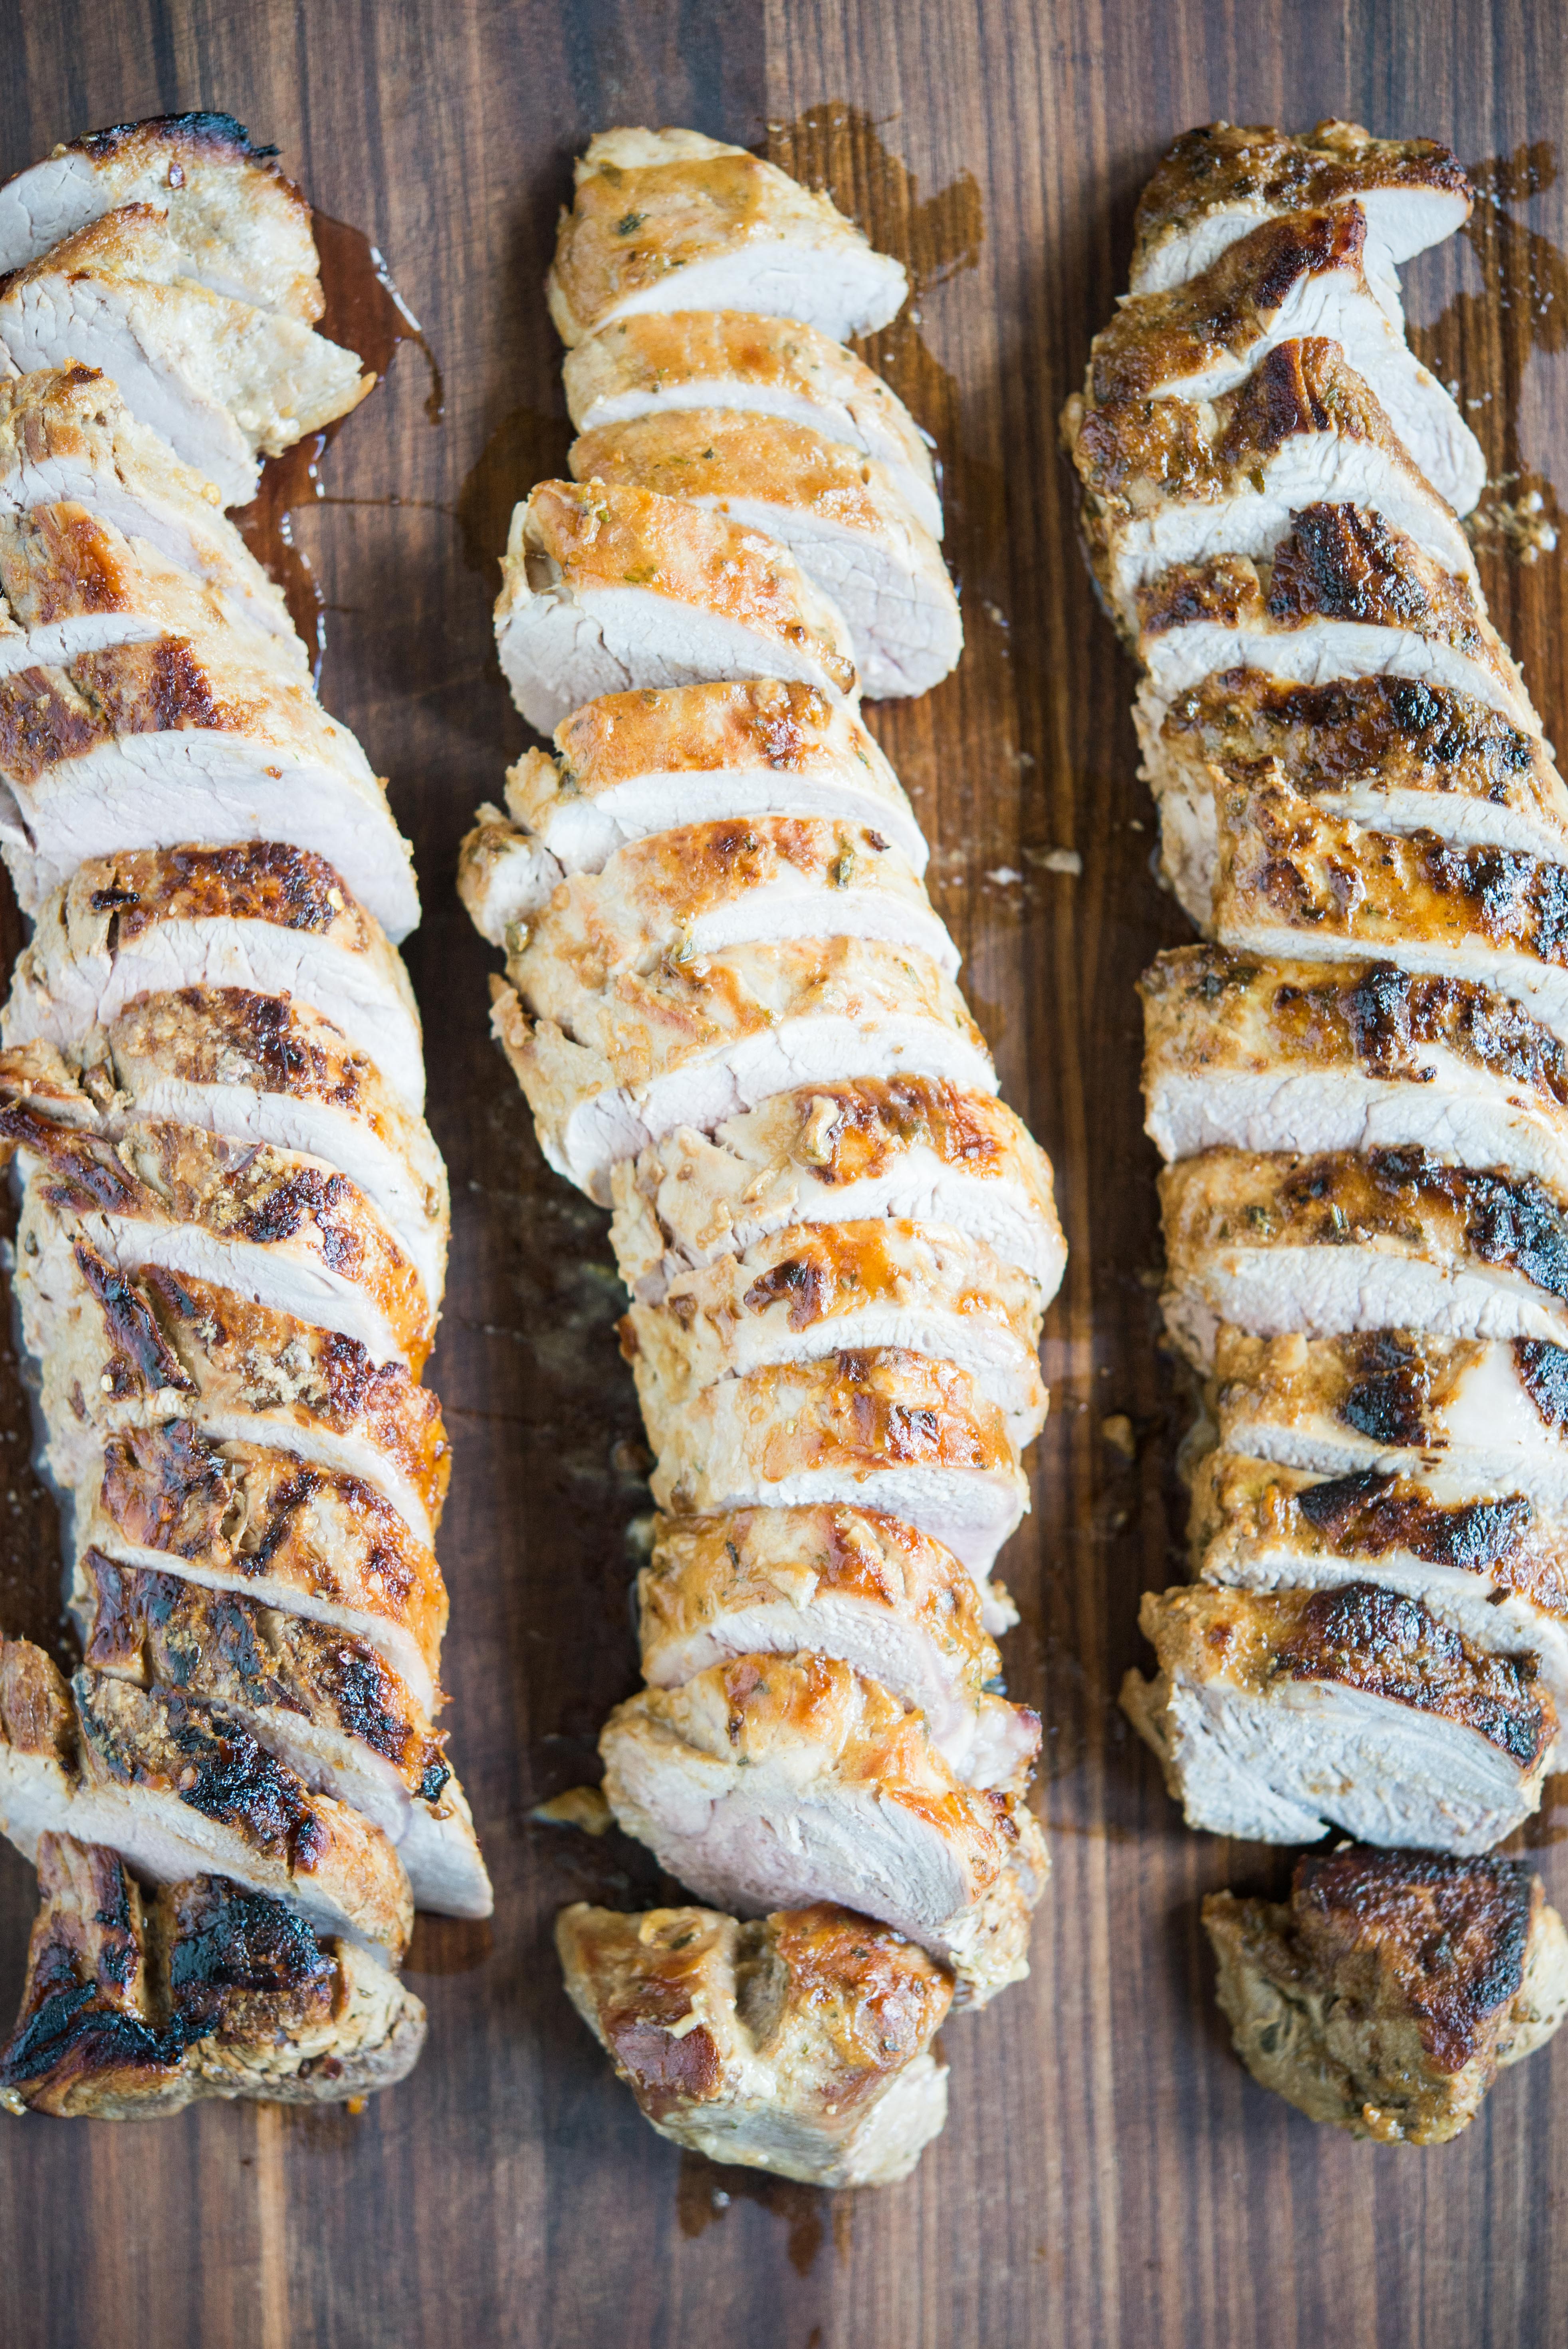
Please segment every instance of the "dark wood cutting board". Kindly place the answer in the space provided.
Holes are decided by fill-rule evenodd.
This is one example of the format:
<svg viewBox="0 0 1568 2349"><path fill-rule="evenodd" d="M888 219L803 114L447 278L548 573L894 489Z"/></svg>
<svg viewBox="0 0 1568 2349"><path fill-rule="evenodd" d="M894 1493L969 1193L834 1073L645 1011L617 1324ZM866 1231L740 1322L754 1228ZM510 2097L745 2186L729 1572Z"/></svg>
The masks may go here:
<svg viewBox="0 0 1568 2349"><path fill-rule="evenodd" d="M452 1168L455 1255L434 1373L455 1439L456 1475L441 1547L454 1606L447 1655L456 1746L498 1886L493 1928L421 1922L410 1970L432 2021L420 2070L362 2114L211 2106L144 2127L0 2120L0 2341L6 2349L709 2349L1274 2348L1505 2349L1568 2340L1568 2041L1506 2079L1467 2138L1431 2153L1356 2146L1313 2128L1249 2084L1227 2052L1197 1916L1206 1889L1279 1884L1282 1857L1186 1834L1113 1706L1143 1588L1174 1578L1173 1401L1153 1344L1153 1155L1140 1135L1136 973L1184 925L1149 872L1152 833L1127 711L1132 678L1088 593L1054 419L1125 278L1136 191L1174 131L1214 117L1307 125L1329 113L1449 140L1484 187L1470 234L1408 273L1420 350L1460 389L1493 467L1542 493L1568 465L1568 198L1558 178L1568 14L1550 0L1400 0L1330 9L1272 0L5 0L0 6L0 172L105 122L200 105L230 109L278 145L322 211L368 230L425 328L445 397L414 346L325 457L322 502L294 519L328 605L325 698L362 737L415 843L427 910L409 957L428 1030L434 1128ZM948 2032L954 2118L905 2187L840 2199L686 2159L651 2135L564 2003L548 1937L557 1906L584 1894L629 1906L660 1882L638 1850L531 1824L534 1805L593 1774L596 1725L634 1681L625 1527L647 1505L603 1219L542 1169L516 1088L486 1036L486 957L452 894L458 839L526 738L499 675L488 623L512 500L562 462L569 438L541 284L573 150L614 121L692 124L824 181L880 243L908 259L918 292L872 355L938 439L970 646L954 680L876 722L934 842L934 879L1007 1088L1055 1158L1073 1261L1047 1330L1053 1413L1035 1464L1035 1513L1004 1560L1025 1618L1006 1649L1011 1685L1047 1723L1040 1803L1056 1861L1029 1982ZM0 1365L5 1485L0 1619L46 1626L57 1603L51 1510L31 1481L15 1365ZM1552 732L1568 740L1563 556L1488 561L1485 584ZM19 1988L34 1878L0 1853L0 2004ZM1568 1861L1541 1848L1550 1893L1568 1896ZM1530 1842L1552 1847L1568 1813L1549 1805Z"/></svg>

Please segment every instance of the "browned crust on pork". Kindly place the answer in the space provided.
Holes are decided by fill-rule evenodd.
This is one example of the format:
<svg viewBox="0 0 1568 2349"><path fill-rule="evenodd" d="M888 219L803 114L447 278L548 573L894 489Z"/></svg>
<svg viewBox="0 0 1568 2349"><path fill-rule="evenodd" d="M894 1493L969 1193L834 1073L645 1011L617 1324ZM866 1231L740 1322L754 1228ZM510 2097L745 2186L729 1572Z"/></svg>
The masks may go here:
<svg viewBox="0 0 1568 2349"><path fill-rule="evenodd" d="M1216 1406L1222 1423L1247 1409L1249 1395L1262 1395L1289 1417L1300 1413L1336 1420L1368 1442L1386 1448L1439 1452L1446 1443L1445 1422L1452 1397L1486 1350L1480 1341L1396 1329L1317 1340L1257 1338L1224 1326L1216 1340ZM1540 1417L1542 1433L1556 1434L1568 1423L1568 1350L1542 1339L1516 1339L1510 1345L1520 1380Z"/></svg>
<svg viewBox="0 0 1568 2349"><path fill-rule="evenodd" d="M594 794L653 771L707 771L759 767L794 775L837 762L840 736L863 765L878 768L877 781L888 780L880 752L861 726L816 686L798 681L758 679L625 692L593 699L564 719L553 737L562 762L560 788Z"/></svg>

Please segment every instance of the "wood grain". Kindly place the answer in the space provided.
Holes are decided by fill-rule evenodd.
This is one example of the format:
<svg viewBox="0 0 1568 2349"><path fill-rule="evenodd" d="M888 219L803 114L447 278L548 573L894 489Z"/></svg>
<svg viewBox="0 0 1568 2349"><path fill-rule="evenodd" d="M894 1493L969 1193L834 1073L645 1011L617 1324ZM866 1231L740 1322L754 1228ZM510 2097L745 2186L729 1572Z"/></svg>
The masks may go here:
<svg viewBox="0 0 1568 2349"><path fill-rule="evenodd" d="M1176 1566L1169 1465L1174 1404L1152 1341L1152 1157L1140 1133L1135 974L1183 926L1147 870L1152 838L1127 712L1131 679L1088 591L1054 418L1124 279L1136 191L1162 144L1191 121L1357 116L1380 132L1431 132L1493 171L1471 235L1410 273L1423 348L1460 384L1493 464L1548 481L1568 453L1564 192L1555 178L1568 16L1549 1L1385 0L1376 10L1266 0L4 0L0 170L101 122L197 104L227 107L279 144L323 210L370 231L427 328L446 383L438 425L414 348L328 454L323 504L297 520L330 605L325 698L363 737L415 842L428 911L410 958L430 1038L433 1123L452 1166L456 1231L448 1311L433 1368L457 1441L453 1502L444 1530L457 1749L498 1885L493 1928L421 1924L413 1967L433 2028L420 2071L362 2116L208 2108L142 2128L29 2120L0 2128L0 2338L8 2349L97 2344L400 2349L476 2342L539 2349L1313 2349L1326 2337L1401 2349L1567 2343L1568 2044L1507 2078L1468 2137L1427 2156L1331 2140L1251 2086L1226 2051L1196 1917L1204 1889L1278 1881L1274 1856L1185 1834L1113 1708L1142 1588ZM511 500L565 457L557 352L538 293L573 150L613 120L691 123L822 179L916 274L917 300L874 355L940 441L970 650L953 681L878 723L935 844L934 875L1008 1088L1056 1159L1074 1257L1047 1346L1056 1407L1036 1463L1035 1513L1006 1558L1025 1619L1007 1649L1013 1691L1045 1712L1054 1877L1029 1983L949 2033L954 2118L906 2188L841 2199L707 2168L654 2139L564 2004L547 1938L555 1907L583 1894L629 1903L656 1884L644 1855L530 1825L532 1805L591 1773L598 1721L633 1682L624 1527L645 1506L603 1219L542 1171L517 1092L484 1033L486 957L451 894L457 840L524 740L491 653L487 618ZM1486 569L1499 618L1558 738L1568 729L1563 565ZM18 1390L0 1365L0 1430L9 1445L0 1602L9 1623L51 1616L48 1510L26 1476ZM33 1879L10 1854L0 1860L0 1986L19 1984ZM1136 1464L1101 1438L1118 1411L1140 1434ZM1568 1873L1551 1847L1540 1861L1560 1899ZM1040 861L1076 847L1081 878Z"/></svg>

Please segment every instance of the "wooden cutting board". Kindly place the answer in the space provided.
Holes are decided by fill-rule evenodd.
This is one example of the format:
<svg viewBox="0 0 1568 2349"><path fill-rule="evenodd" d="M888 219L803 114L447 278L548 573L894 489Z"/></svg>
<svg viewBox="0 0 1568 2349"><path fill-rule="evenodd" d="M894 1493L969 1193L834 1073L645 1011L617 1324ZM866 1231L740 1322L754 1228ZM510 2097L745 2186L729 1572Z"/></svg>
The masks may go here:
<svg viewBox="0 0 1568 2349"><path fill-rule="evenodd" d="M1279 1885L1282 1857L1186 1834L1113 1706L1143 1588L1179 1573L1171 1393L1153 1344L1153 1155L1140 1134L1136 974L1184 925L1150 874L1153 837L1127 710L1133 679L1088 592L1054 419L1125 279L1137 190L1174 132L1213 117L1306 125L1330 113L1451 141L1485 191L1469 235L1408 273L1418 347L1460 390L1493 466L1542 494L1568 463L1568 229L1558 171L1568 13L1546 0L1398 0L1332 11L1274 0L3 0L0 171L103 123L198 105L231 109L281 150L322 210L369 231L425 328L439 379L410 346L322 466L323 501L294 521L328 605L325 698L362 737L415 843L427 911L409 958L427 1024L434 1128L451 1165L455 1254L435 1376L456 1444L453 1498L443 1532L455 1746L498 1886L493 1928L421 1922L409 1971L432 2020L420 2070L362 2114L206 2106L160 2125L0 2123L0 2343L331 2349L1313 2349L1326 2339L1398 2349L1568 2342L1568 2042L1505 2080L1467 2138L1430 2153L1357 2146L1315 2129L1248 2083L1227 2051L1197 1915L1206 1889ZM1035 1465L1035 1512L1004 1561L1025 1619L1006 1647L1011 1685L1047 1722L1041 1805L1056 1860L1029 1982L949 2031L953 2120L907 2186L841 2198L709 2168L655 2139L565 2005L548 1937L553 1910L575 1896L632 1905L659 1883L637 1848L532 1825L534 1805L593 1774L596 1725L634 1681L625 1527L647 1505L604 1221L542 1168L520 1097L486 1034L487 956L452 894L458 839L526 739L498 672L488 622L511 502L565 459L558 352L539 291L572 154L597 126L682 123L766 151L831 192L913 270L916 296L872 355L938 440L970 647L954 679L875 720L934 843L933 879L1008 1091L1055 1158L1073 1259L1047 1340L1054 1412ZM0 1620L49 1625L56 1603L53 1515L32 1481L15 1364L0 1366L5 1462ZM1486 585L1549 727L1568 740L1563 557L1487 560ZM0 1854L0 2005L19 1989L34 1879ZM1541 1848L1550 1893L1568 1896L1568 1861ZM1549 1805L1532 1844L1566 1831Z"/></svg>

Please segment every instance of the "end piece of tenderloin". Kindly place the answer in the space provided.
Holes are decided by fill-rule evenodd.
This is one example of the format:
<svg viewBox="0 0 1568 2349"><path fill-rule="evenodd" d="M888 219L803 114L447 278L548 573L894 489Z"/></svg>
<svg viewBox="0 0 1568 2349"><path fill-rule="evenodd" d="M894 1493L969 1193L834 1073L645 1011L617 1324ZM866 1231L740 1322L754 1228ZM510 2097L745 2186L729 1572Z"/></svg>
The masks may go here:
<svg viewBox="0 0 1568 2349"><path fill-rule="evenodd" d="M222 1873L250 1890L291 1902L317 1928L384 1950L397 1964L407 1947L413 1914L406 1873L382 1832L330 1795L312 1794L296 1774L261 1749L246 1729L222 1711L174 1694L150 1694L124 1681L83 1670L68 1685L44 1651L24 1641L0 1640L0 1829L29 1860L46 1831L116 1849L141 1877L169 1884L202 1872Z"/></svg>
<svg viewBox="0 0 1568 2349"><path fill-rule="evenodd" d="M1453 511L1418 470L1376 398L1334 342L1317 338L1276 346L1243 384L1216 400L1191 403L1173 398L1087 410L1077 397L1064 409L1064 436L1082 481L1084 533L1095 574L1124 631L1137 631L1139 593L1170 567L1205 564L1227 554L1267 563L1293 533L1296 512L1326 504L1353 506L1398 532L1442 570L1475 585L1470 544Z"/></svg>
<svg viewBox="0 0 1568 2349"><path fill-rule="evenodd" d="M232 848L189 847L127 852L86 862L37 911L32 938L18 958L0 1028L7 1050L39 1040L67 1050L100 1027L109 1028L135 998L195 987L241 989L269 997L291 999L331 1021L368 1059L409 1112L422 1111L425 1083L420 1022L406 968L379 925L323 858L275 841L252 841Z"/></svg>
<svg viewBox="0 0 1568 2349"><path fill-rule="evenodd" d="M847 1351L723 1381L696 1393L665 1396L650 1364L639 1363L638 1392L650 1443L659 1460L651 1481L656 1506L677 1515L710 1515L750 1507L842 1503L901 1516L953 1551L982 1580L1029 1506L1028 1489L1005 1417L969 1374L949 1363L890 1348L866 1352Z"/></svg>
<svg viewBox="0 0 1568 2349"><path fill-rule="evenodd" d="M1484 456L1450 396L1412 354L1402 339L1394 289L1379 270L1360 205L1353 202L1267 220L1229 245L1202 273L1171 291L1130 295L1092 346L1086 397L1093 406L1113 408L1171 396L1195 403L1222 397L1242 384L1280 344L1309 339L1332 339L1368 386L1420 471L1460 515L1473 508L1487 478Z"/></svg>
<svg viewBox="0 0 1568 2349"><path fill-rule="evenodd" d="M1217 848L1216 792L1255 781L1264 767L1274 766L1289 790L1326 813L1383 833L1430 832L1459 848L1491 847L1551 861L1568 856L1568 794L1543 743L1471 694L1401 678L1366 677L1311 687L1252 670L1233 669L1208 678L1168 704L1140 691L1132 709L1147 777L1160 808L1162 866L1180 902L1199 927L1211 921Z"/></svg>
<svg viewBox="0 0 1568 2349"><path fill-rule="evenodd" d="M1035 1758L1040 1734L1037 1716L999 1696L1001 1661L985 1620L994 1608L1004 1629L1010 1616L949 1551L902 1518L833 1504L795 1508L754 1508L717 1516L657 1519L652 1555L637 1581L643 1670L651 1687L677 1687L712 1667L748 1654L821 1654L843 1662L923 1712L933 1742L965 1784L1006 1785Z"/></svg>
<svg viewBox="0 0 1568 2349"><path fill-rule="evenodd" d="M141 202L126 205L68 236L0 285L0 346L22 373L81 361L114 378L132 412L163 437L181 460L212 481L226 506L243 506L255 495L262 455L275 454L353 409L374 385L356 355L325 340L300 320L211 291L191 275L163 205Z"/></svg>
<svg viewBox="0 0 1568 2349"><path fill-rule="evenodd" d="M1026 1972L1028 1919L1049 1869L1043 1838L1019 1788L980 1791L963 1786L933 1744L921 1716L872 1682L829 1658L753 1656L708 1670L676 1690L645 1690L613 1712L601 1736L605 1793L621 1826L654 1849L662 1865L705 1900L747 1916L826 1900L851 1906L907 1936L956 1975L955 2005L977 2005Z"/></svg>
<svg viewBox="0 0 1568 2349"><path fill-rule="evenodd" d="M623 1351L665 1413L720 1381L840 1352L893 1348L949 1362L966 1373L1006 1417L1012 1440L1020 1451L1040 1432L1047 1405L1037 1359L1042 1305L1039 1284L1019 1268L1004 1265L987 1247L948 1227L883 1218L792 1227L672 1278L659 1304L634 1303L621 1325Z"/></svg>
<svg viewBox="0 0 1568 2349"><path fill-rule="evenodd" d="M1217 1333L1212 1405L1222 1442L1233 1449L1328 1478L1373 1472L1409 1477L1433 1470L1477 1492L1521 1495L1548 1516L1568 1516L1568 1348L1532 1338L1493 1342L1439 1337L1399 1327L1330 1338L1255 1337L1227 1326Z"/></svg>
<svg viewBox="0 0 1568 2349"><path fill-rule="evenodd" d="M1568 1339L1568 1208L1533 1179L1454 1168L1414 1148L1294 1156L1214 1150L1167 1168L1160 1178L1169 1283L1161 1304L1171 1338L1197 1365L1212 1368L1218 1327L1227 1322L1265 1338L1298 1330L1308 1338L1406 1326L1455 1338Z"/></svg>
<svg viewBox="0 0 1568 2349"><path fill-rule="evenodd" d="M859 689L851 637L841 614L810 583L786 548L762 533L681 500L604 482L546 481L514 510L494 618L500 666L527 722L548 734L583 704L610 693L762 677L805 684L843 699Z"/></svg>
<svg viewBox="0 0 1568 2349"><path fill-rule="evenodd" d="M1568 1198L1568 1050L1504 993L1475 980L1413 973L1387 960L1325 964L1276 959L1199 944L1161 954L1139 982L1144 1009L1146 1129L1169 1163L1216 1147L1289 1153L1417 1147L1449 1164L1532 1175Z"/></svg>
<svg viewBox="0 0 1568 2349"><path fill-rule="evenodd" d="M1183 132L1165 153L1143 191L1136 216L1130 284L1135 295L1167 291L1202 273L1233 243L1272 215L1354 202L1364 214L1381 264L1394 267L1456 233L1469 218L1475 200L1466 175L1451 151L1434 141L1375 140L1358 124L1326 119L1308 134L1288 134L1274 128L1218 122Z"/></svg>
<svg viewBox="0 0 1568 2349"><path fill-rule="evenodd" d="M990 1093L918 1076L792 1088L705 1133L680 1127L614 1169L612 1238L622 1276L640 1301L656 1304L683 1272L747 1250L792 1226L890 1218L951 1227L1037 1281L1042 1309L1057 1293L1065 1264L1065 1246L1055 1207L1051 1164L1014 1112Z"/></svg>
<svg viewBox="0 0 1568 2349"><path fill-rule="evenodd" d="M656 2131L715 2161L766 2170L817 2186L841 2188L894 2183L908 2176L946 2118L947 2074L933 2039L953 2000L948 1975L903 1936L827 1904L747 1922L694 1907L627 1915L574 1903L557 1918L556 1942L568 1994Z"/></svg>
<svg viewBox="0 0 1568 2349"><path fill-rule="evenodd" d="M48 157L0 185L0 274L10 274L39 259L77 232L127 204L151 203L164 210L187 274L216 292L312 325L322 316L323 299L310 205L277 166L274 149L253 145L244 127L225 113L191 112L118 125L55 147Z"/></svg>
<svg viewBox="0 0 1568 2349"><path fill-rule="evenodd" d="M596 993L568 963L534 958L527 1005L514 988L492 979L492 1027L525 1092L549 1163L603 1205L610 1202L612 1166L681 1126L708 1132L786 1089L841 1083L852 1073L880 1080L926 1076L965 1092L993 1092L996 1082L988 1053L955 984L925 957L858 939L831 938L733 947L686 965L668 957L646 974L622 970Z"/></svg>
<svg viewBox="0 0 1568 2349"><path fill-rule="evenodd" d="M144 1893L115 1850L48 1832L37 1839L40 1909L33 1926L18 2023L0 2050L0 2105L14 2112L111 2120L158 2117L209 2097L311 2104L362 2096L400 2081L418 2060L427 2030L423 2006L378 1960L352 1942L320 1938L297 1910L218 1877L198 1876Z"/></svg>
<svg viewBox="0 0 1568 2349"><path fill-rule="evenodd" d="M595 134L575 164L574 204L562 215L546 294L552 322L569 347L614 319L673 310L743 311L801 321L840 342L885 326L903 305L909 284L903 264L877 252L825 195L807 189L773 165L744 150L686 129L619 128Z"/></svg>
<svg viewBox="0 0 1568 2349"><path fill-rule="evenodd" d="M119 1676L139 1687L217 1705L313 1790L330 1795L382 1829L407 1872L415 1907L474 1919L490 1915L494 1901L466 1798L422 1702L376 1648L359 1638L242 1597L142 1568L125 1568L88 1547L77 1560L71 1601L88 1670Z"/></svg>
<svg viewBox="0 0 1568 2349"><path fill-rule="evenodd" d="M1130 1671L1122 1689L1122 1707L1161 1764L1169 1790L1195 1829L1272 1844L1318 1840L1334 1827L1374 1844L1469 1853L1489 1850L1537 1809L1557 1742L1558 1718L1532 1652L1480 1651L1418 1601L1367 1580L1323 1591L1299 1588L1267 1595L1197 1587L1144 1595L1140 1625L1156 1651L1160 1671L1151 1682Z"/></svg>
<svg viewBox="0 0 1568 2349"><path fill-rule="evenodd" d="M781 543L816 588L834 604L848 624L861 688L872 699L922 695L951 672L963 650L959 603L935 540L881 463L802 423L709 410L650 414L586 434L574 441L568 459L573 475L685 500Z"/></svg>
<svg viewBox="0 0 1568 2349"><path fill-rule="evenodd" d="M943 535L943 518L929 440L898 397L861 358L798 317L775 317L738 311L686 310L624 316L596 332L568 353L562 370L569 413L578 432L589 435L644 417L701 409L773 419L807 427L877 461L933 538Z"/></svg>
<svg viewBox="0 0 1568 2349"><path fill-rule="evenodd" d="M1568 2010L1568 1934L1528 1861L1347 1848L1298 1860L1286 1903L1216 1893L1205 1898L1202 1918L1218 1962L1217 1998L1241 2059L1258 2084L1281 2095L1310 2118L1383 2144L1438 2145L1457 2137L1475 2116L1500 2068L1518 2062L1549 2041Z"/></svg>

